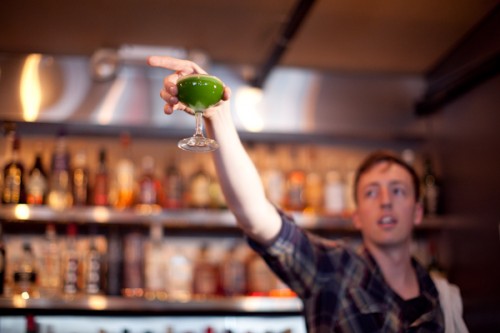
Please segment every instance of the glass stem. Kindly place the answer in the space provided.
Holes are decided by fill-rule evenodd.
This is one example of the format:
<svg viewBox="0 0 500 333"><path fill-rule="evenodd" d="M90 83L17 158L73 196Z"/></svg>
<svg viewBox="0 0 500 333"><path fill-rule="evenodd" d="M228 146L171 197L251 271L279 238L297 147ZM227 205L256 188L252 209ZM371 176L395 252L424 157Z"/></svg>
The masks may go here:
<svg viewBox="0 0 500 333"><path fill-rule="evenodd" d="M196 123L195 132L194 136L199 137L203 137L203 120L202 118L203 112L197 111L195 111L195 119Z"/></svg>

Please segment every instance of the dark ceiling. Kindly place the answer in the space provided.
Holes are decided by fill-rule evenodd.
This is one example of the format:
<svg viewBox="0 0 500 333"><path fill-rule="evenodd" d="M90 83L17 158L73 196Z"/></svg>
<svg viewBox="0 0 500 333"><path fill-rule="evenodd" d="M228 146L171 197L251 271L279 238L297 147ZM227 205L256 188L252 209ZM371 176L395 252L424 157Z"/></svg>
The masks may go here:
<svg viewBox="0 0 500 333"><path fill-rule="evenodd" d="M214 1L196 0L73 0L69 1L51 0L1 0L0 5L0 52L16 53L37 52L53 54L90 54L100 47L118 47L124 44L178 47L205 50L213 61L260 66L266 61L296 2L289 0L218 0ZM423 74L445 55L491 10L498 4L496 0L317 0L280 60L281 65L305 67L345 72Z"/></svg>

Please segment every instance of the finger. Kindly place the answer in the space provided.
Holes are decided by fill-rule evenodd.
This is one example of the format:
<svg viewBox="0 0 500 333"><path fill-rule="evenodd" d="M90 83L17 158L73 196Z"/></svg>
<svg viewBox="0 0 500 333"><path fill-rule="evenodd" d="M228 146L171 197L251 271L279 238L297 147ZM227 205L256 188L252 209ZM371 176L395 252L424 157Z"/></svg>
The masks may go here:
<svg viewBox="0 0 500 333"><path fill-rule="evenodd" d="M180 59L175 58L167 56L149 56L148 59L148 65L155 67L159 67L168 69L173 70L183 75L185 75L193 73L197 73L206 74L206 71L201 68L200 66L193 62L188 60Z"/></svg>
<svg viewBox="0 0 500 333"><path fill-rule="evenodd" d="M179 74L175 73L164 78L164 82L163 83L166 90L168 92L173 95L177 95L177 88L176 83L179 77Z"/></svg>
<svg viewBox="0 0 500 333"><path fill-rule="evenodd" d="M226 101L230 99L231 95L231 89L229 87L225 86L224 89L222 100Z"/></svg>
<svg viewBox="0 0 500 333"><path fill-rule="evenodd" d="M172 114L174 110L172 106L168 104L165 104L164 107L164 113L167 114Z"/></svg>

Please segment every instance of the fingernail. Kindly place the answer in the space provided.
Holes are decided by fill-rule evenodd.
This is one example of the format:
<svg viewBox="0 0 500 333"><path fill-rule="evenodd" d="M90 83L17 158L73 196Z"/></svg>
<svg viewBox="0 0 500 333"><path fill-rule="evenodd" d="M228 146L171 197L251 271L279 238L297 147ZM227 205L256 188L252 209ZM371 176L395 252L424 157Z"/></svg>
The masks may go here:
<svg viewBox="0 0 500 333"><path fill-rule="evenodd" d="M149 58L148 56L148 61L150 65L157 65L158 63L158 57L156 56L150 56Z"/></svg>

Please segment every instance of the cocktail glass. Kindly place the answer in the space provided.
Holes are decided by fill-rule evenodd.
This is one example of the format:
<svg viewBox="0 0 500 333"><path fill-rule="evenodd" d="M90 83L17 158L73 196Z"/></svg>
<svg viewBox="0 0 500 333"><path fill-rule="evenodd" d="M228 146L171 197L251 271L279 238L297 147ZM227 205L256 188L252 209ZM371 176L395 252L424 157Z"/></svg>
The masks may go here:
<svg viewBox="0 0 500 333"><path fill-rule="evenodd" d="M222 99L224 88L223 82L216 77L205 74L189 74L179 79L177 83L179 101L193 110L195 115L196 125L196 129L194 135L188 138L184 138L178 142L179 148L189 151L202 152L206 152L216 150L219 146L215 140L207 138L203 135L203 123L202 116L204 111L208 108L215 105Z"/></svg>

